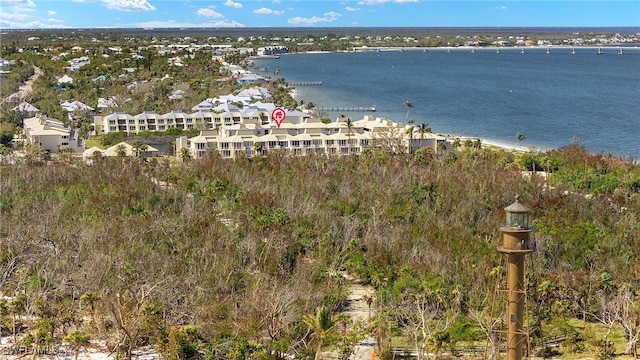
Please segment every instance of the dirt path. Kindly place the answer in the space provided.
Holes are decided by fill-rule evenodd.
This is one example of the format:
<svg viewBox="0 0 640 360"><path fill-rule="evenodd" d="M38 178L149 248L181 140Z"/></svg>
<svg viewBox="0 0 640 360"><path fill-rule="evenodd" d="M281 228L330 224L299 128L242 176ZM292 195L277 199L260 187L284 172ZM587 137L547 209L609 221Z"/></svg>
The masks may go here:
<svg viewBox="0 0 640 360"><path fill-rule="evenodd" d="M344 313L348 314L354 321L360 320L367 322L369 318L369 307L365 299L368 297L375 298L375 290L369 285L365 285L358 279L346 273L342 275L349 283L350 293L347 298L349 305L347 309ZM375 341L372 336L368 336L356 346L354 355L349 358L355 360L368 360L372 359L372 350L375 345ZM374 316L374 306L371 309L371 316Z"/></svg>
<svg viewBox="0 0 640 360"><path fill-rule="evenodd" d="M7 97L2 99L2 103L9 102L13 100L14 102L16 96L21 100L25 100L29 96L33 90L33 84L38 78L38 77L42 75L42 70L38 67L34 66L34 74L28 79L19 87L18 92L12 94Z"/></svg>
<svg viewBox="0 0 640 360"><path fill-rule="evenodd" d="M39 67L35 66L34 67L34 74L26 81L24 83L19 89L18 94L20 98L20 99L24 100L30 95L33 90L33 84L38 78L38 77L42 75L42 71Z"/></svg>

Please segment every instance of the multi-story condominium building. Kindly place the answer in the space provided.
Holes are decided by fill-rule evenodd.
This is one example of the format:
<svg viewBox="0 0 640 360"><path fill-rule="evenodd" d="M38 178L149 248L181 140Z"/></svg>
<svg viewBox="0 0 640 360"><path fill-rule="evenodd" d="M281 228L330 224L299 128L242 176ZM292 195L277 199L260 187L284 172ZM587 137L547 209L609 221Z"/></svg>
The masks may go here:
<svg viewBox="0 0 640 360"><path fill-rule="evenodd" d="M369 148L383 148L396 152L402 152L424 147L429 147L436 151L440 148L439 143L446 144L446 138L432 133L408 135L406 126L384 119L365 116L362 120L354 121L339 118L335 121L327 124L314 117L308 117L297 123L286 121L279 128L272 122L248 121L208 131L202 131L198 136L191 138L183 137L176 139L176 153L179 157L185 148L195 158L202 158L210 151L217 151L224 158L252 157L265 154L271 151L282 151L295 155L309 155L313 154L334 155L358 154Z"/></svg>
<svg viewBox="0 0 640 360"><path fill-rule="evenodd" d="M71 149L74 152L80 152L84 151L84 144L72 129L59 120L48 118L42 114L31 118L24 119L24 125L23 129L26 143L40 146L42 149L53 153L67 149Z"/></svg>
<svg viewBox="0 0 640 360"><path fill-rule="evenodd" d="M208 110L200 110L191 114L176 110L163 114L158 114L152 111L145 111L137 115L130 115L123 112L117 112L104 116L94 116L94 124L104 133L117 132L126 132L130 134L136 134L143 131L156 131L163 132L173 128L184 130L194 129L205 130L212 130L224 126L237 125L243 123L259 122L264 125L270 123L270 114L276 106L272 103L257 102L240 108L228 102L223 102ZM306 113L290 109L287 114L288 121L298 122L311 116Z"/></svg>

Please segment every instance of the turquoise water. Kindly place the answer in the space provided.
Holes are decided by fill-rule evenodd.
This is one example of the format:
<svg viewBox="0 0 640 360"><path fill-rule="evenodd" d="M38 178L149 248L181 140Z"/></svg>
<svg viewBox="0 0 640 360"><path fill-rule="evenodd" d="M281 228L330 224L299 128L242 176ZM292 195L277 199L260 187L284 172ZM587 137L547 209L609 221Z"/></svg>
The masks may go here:
<svg viewBox="0 0 640 360"><path fill-rule="evenodd" d="M357 120L368 114L402 122L409 119L417 123L429 123L434 132L449 135L479 137L489 142L507 145L514 145L516 132L527 136L521 146L548 149L568 145L576 138L590 151L640 158L640 48L624 48L624 55L619 55L617 48L603 48L603 55L596 55L596 48L576 48L576 54L571 54L571 48L552 48L548 54L545 49L527 48L524 54L521 49L507 48L498 53L493 49L478 49L474 54L468 49L456 48L449 52L442 49L353 53L292 54L276 59L255 59L253 72L274 77L282 77L289 82L322 82L322 86L299 86L297 99L315 103L319 107L375 107L377 112L325 112L325 116L334 119L343 114ZM405 101L410 101L413 107L404 106Z"/></svg>

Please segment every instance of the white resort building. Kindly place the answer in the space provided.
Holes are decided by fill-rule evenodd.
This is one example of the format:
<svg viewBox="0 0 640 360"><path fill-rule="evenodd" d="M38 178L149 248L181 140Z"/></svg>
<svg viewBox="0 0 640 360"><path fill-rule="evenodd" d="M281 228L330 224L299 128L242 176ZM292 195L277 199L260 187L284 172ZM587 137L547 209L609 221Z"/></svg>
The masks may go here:
<svg viewBox="0 0 640 360"><path fill-rule="evenodd" d="M256 155L263 155L270 151L279 150L295 155L323 154L328 155L344 155L361 153L365 148L382 148L395 152L404 152L425 147L431 148L436 152L451 148L445 137L428 132L419 133L419 127L410 127L385 119L366 116L356 122L346 118L339 118L332 122L327 123L307 112L282 107L286 115L284 120L278 127L272 117L272 112L278 107L274 103L260 101L271 97L266 89L258 87L243 90L239 95L228 95L213 99L206 99L192 108L193 114L175 110L165 114L158 114L152 111L145 111L137 115L132 115L122 112L117 112L104 116L94 116L97 131L103 133L124 132L131 136L144 131L164 132L171 129L188 130L197 129L201 134L191 138L184 136L176 139L176 155L181 156L185 150L194 158L203 158L208 151L218 151L223 158L252 157Z"/></svg>
<svg viewBox="0 0 640 360"><path fill-rule="evenodd" d="M440 143L446 144L444 137L430 133L408 135L406 126L384 119L365 116L362 120L348 122L339 118L334 122L326 124L316 117L305 117L299 122L289 121L289 118L278 127L273 122L249 121L201 132L199 136L191 138L181 137L176 140L176 153L179 157L184 147L195 158L203 158L208 151L218 151L223 158L251 158L257 155L264 155L269 152L279 150L295 155L345 155L362 153L365 148L382 148L399 152L425 147L430 147L437 153Z"/></svg>
<svg viewBox="0 0 640 360"><path fill-rule="evenodd" d="M23 130L27 144L39 145L44 150L54 153L62 150L69 149L74 152L80 152L84 151L84 144L74 131L62 122L42 115L40 115L30 118L24 119L24 125Z"/></svg>

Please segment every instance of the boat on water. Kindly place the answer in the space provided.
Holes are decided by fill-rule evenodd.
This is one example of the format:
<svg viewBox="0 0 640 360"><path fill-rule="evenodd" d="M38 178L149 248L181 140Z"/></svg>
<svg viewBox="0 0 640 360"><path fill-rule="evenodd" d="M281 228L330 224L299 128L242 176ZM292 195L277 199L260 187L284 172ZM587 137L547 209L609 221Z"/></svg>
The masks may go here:
<svg viewBox="0 0 640 360"><path fill-rule="evenodd" d="M451 49L447 49L447 52L450 53L451 53Z"/></svg>
<svg viewBox="0 0 640 360"><path fill-rule="evenodd" d="M575 55L576 53L575 48L572 48L572 50L571 54Z"/></svg>
<svg viewBox="0 0 640 360"><path fill-rule="evenodd" d="M525 54L525 49L521 49L521 54Z"/></svg>
<svg viewBox="0 0 640 360"><path fill-rule="evenodd" d="M471 49L471 53L476 53L476 50L475 49Z"/></svg>
<svg viewBox="0 0 640 360"><path fill-rule="evenodd" d="M497 54L501 53L500 49L498 49L500 48L496 49L496 53L499 53Z"/></svg>
<svg viewBox="0 0 640 360"><path fill-rule="evenodd" d="M595 53L599 55L603 54L602 48L598 48L597 52Z"/></svg>
<svg viewBox="0 0 640 360"><path fill-rule="evenodd" d="M619 55L623 55L624 53L623 48L620 48L618 53Z"/></svg>
<svg viewBox="0 0 640 360"><path fill-rule="evenodd" d="M546 54L550 54L550 50L548 47L546 50Z"/></svg>

